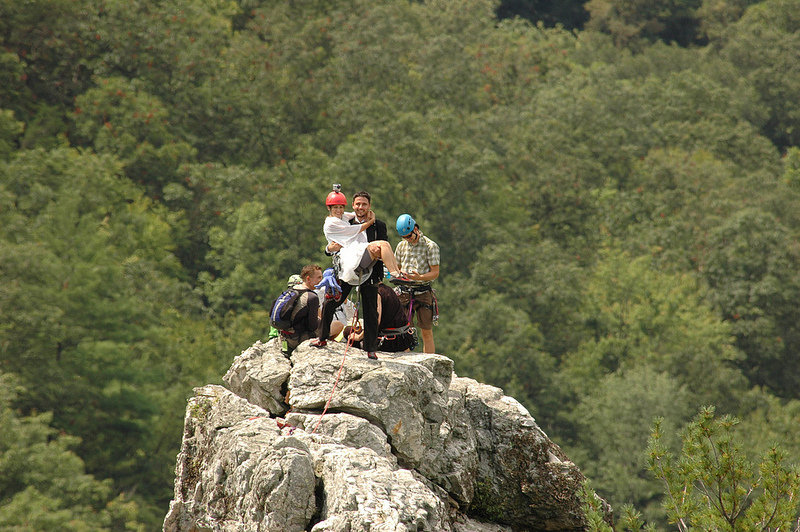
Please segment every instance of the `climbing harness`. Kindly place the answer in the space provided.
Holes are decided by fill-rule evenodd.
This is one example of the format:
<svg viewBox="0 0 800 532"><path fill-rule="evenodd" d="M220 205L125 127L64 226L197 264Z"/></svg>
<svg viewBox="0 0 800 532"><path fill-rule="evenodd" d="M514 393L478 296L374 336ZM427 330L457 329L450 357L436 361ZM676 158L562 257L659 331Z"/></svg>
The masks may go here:
<svg viewBox="0 0 800 532"><path fill-rule="evenodd" d="M409 335L409 344L405 347L410 350L412 350L418 345L418 341L416 337L416 331L410 322L401 327L391 328L387 328L380 331L378 337L378 344L380 348L385 344L400 339L405 335Z"/></svg>
<svg viewBox="0 0 800 532"><path fill-rule="evenodd" d="M409 331L413 332L413 328L410 323L408 323L402 327L388 328L384 329L380 331L379 336L387 338L393 338L400 335L404 334Z"/></svg>
<svg viewBox="0 0 800 532"><path fill-rule="evenodd" d="M398 294L405 293L409 294L409 301L408 320L411 324L413 314L413 310L416 302L416 306L429 309L432 311L432 321L434 325L438 325L439 312L438 309L438 302L435 291L431 285L417 286L399 285L394 289ZM431 291L432 303L430 304L420 302L413 296Z"/></svg>

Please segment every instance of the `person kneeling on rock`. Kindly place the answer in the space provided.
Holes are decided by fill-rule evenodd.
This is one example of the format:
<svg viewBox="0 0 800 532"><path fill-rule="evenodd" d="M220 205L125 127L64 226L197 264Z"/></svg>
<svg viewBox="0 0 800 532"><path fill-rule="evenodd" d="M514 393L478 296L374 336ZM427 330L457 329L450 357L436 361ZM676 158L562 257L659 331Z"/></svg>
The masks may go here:
<svg viewBox="0 0 800 532"><path fill-rule="evenodd" d="M409 351L417 345L417 340L413 330L410 326L405 307L401 304L398 294L390 287L382 283L377 285L378 291L378 298L377 307L379 326L378 338L380 351L391 352ZM345 328L344 334L348 341L352 340L352 345L360 348L364 335L364 331L359 325L353 330L349 326Z"/></svg>

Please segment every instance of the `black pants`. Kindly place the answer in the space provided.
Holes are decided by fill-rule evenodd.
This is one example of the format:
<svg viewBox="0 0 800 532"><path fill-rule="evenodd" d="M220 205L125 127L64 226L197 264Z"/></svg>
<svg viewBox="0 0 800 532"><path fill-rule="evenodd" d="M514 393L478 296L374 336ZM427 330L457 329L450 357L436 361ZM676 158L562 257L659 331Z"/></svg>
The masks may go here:
<svg viewBox="0 0 800 532"><path fill-rule="evenodd" d="M363 350L370 352L377 351L378 322L377 303L378 289L376 284L369 284L369 280L360 286L361 302L360 312L364 322L364 333ZM348 283L338 280L342 290L341 297L337 300L326 297L322 308L322 320L319 338L327 340L330 334L330 327L335 311L344 301L354 287Z"/></svg>

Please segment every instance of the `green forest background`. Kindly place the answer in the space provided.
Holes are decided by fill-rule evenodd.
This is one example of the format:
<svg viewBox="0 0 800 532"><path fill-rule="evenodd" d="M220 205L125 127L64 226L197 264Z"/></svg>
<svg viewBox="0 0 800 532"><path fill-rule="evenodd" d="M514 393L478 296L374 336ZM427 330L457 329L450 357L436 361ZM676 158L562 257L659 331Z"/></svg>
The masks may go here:
<svg viewBox="0 0 800 532"><path fill-rule="evenodd" d="M372 193L374 210L391 228L398 214L409 211L442 249L436 350L454 359L457 374L499 386L522 402L614 507L630 502L648 522L667 528L662 485L648 470L647 443L657 415L667 448L679 450L681 432L705 404L740 419L736 434L744 454L755 459L779 441L789 464L800 458L800 0L506 0L369 1L365 0L1 0L0 16L0 530L153 530L159 528L169 504L186 400L194 386L219 382L236 354L267 335L266 307L304 263L330 264L323 253L324 196L337 181L349 197L363 187Z"/></svg>

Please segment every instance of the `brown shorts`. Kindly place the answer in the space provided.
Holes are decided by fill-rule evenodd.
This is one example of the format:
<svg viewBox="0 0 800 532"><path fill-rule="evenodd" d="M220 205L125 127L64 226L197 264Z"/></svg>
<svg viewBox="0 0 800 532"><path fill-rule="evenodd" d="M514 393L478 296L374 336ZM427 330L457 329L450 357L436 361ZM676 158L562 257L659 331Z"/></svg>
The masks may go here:
<svg viewBox="0 0 800 532"><path fill-rule="evenodd" d="M412 313L416 315L416 327L427 330L433 329L433 291L427 291L413 294L414 302ZM402 304L407 308L410 300L410 294L407 292L400 292L399 297Z"/></svg>

